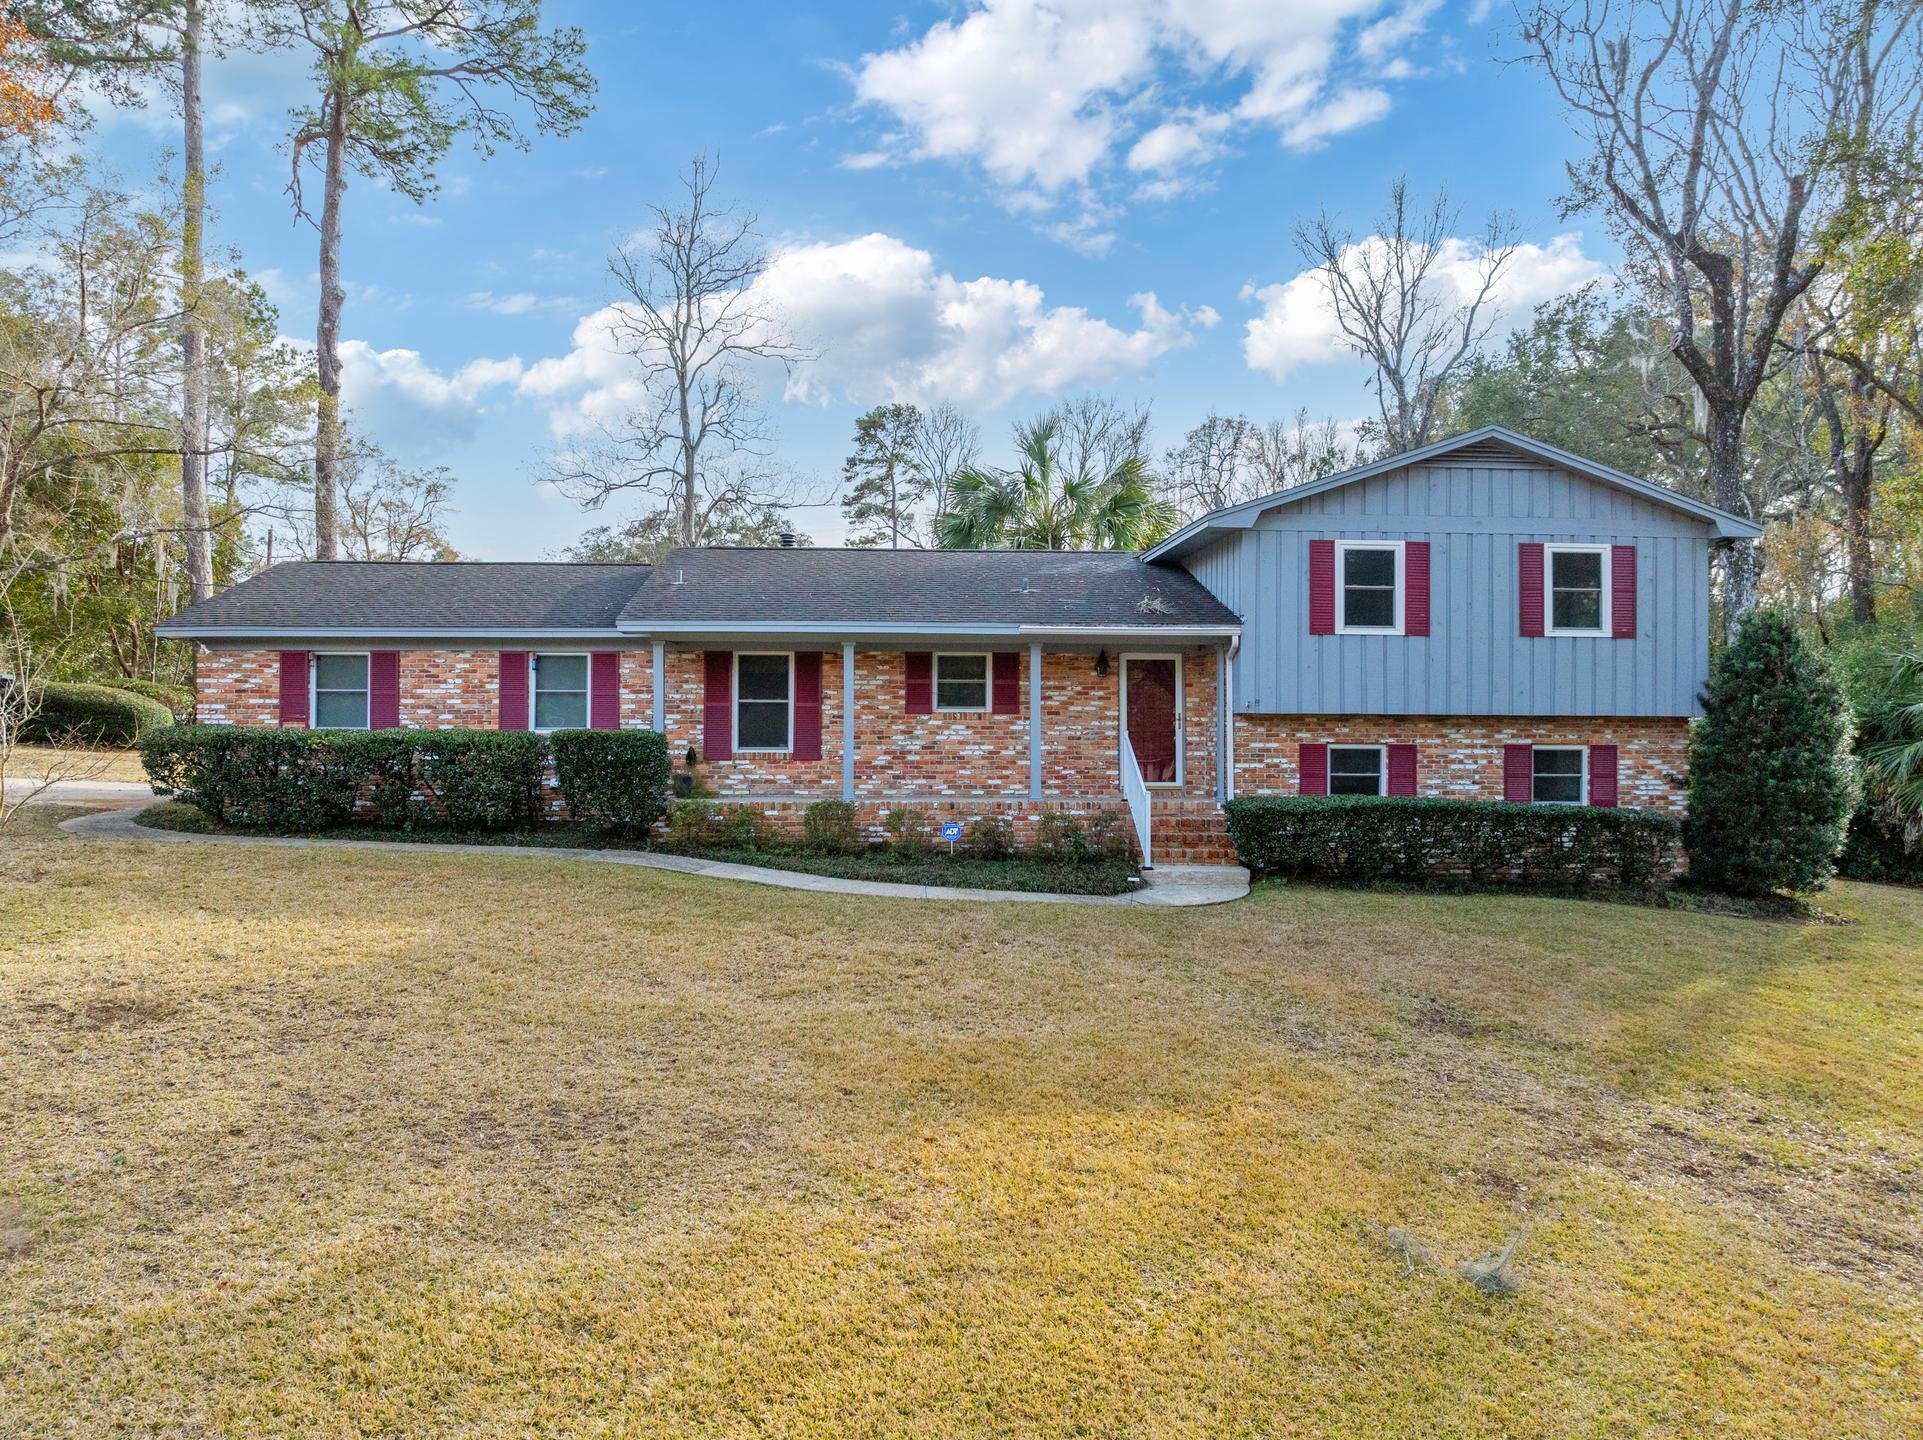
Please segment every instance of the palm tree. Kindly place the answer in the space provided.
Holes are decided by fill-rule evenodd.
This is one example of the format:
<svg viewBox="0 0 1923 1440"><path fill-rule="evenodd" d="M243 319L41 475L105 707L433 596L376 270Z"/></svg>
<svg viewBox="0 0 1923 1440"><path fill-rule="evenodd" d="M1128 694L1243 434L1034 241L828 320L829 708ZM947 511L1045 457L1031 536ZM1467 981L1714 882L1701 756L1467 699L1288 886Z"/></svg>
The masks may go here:
<svg viewBox="0 0 1923 1440"><path fill-rule="evenodd" d="M1889 658L1884 695L1864 719L1863 759L1871 797L1885 824L1902 832L1908 845L1923 840L1923 649L1895 654Z"/></svg>
<svg viewBox="0 0 1923 1440"><path fill-rule="evenodd" d="M971 549L1006 548L1048 550L1135 550L1151 545L1171 532L1181 517L1172 503L1154 497L1142 457L1132 454L1103 473L1064 474L1058 463L1057 420L1048 417L1017 428L1019 461L1013 470L970 467L955 475L946 512L936 521L937 542L944 548Z"/></svg>

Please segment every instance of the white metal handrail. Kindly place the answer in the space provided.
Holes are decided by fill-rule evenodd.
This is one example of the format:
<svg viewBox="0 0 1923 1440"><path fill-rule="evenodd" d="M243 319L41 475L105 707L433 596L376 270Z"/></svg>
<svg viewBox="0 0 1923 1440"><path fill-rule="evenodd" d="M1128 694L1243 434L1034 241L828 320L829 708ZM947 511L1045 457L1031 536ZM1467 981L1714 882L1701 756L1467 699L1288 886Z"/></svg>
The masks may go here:
<svg viewBox="0 0 1923 1440"><path fill-rule="evenodd" d="M1121 770L1122 786L1135 828L1144 868L1152 868L1150 797L1125 727L1121 731Z"/></svg>

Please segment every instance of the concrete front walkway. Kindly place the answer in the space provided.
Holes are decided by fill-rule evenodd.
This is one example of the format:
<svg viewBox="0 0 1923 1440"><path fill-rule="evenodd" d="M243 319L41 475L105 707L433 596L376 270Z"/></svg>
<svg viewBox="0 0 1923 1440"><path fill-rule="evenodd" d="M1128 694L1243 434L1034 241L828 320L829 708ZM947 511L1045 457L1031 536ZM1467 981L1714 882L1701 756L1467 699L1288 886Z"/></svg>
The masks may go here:
<svg viewBox="0 0 1923 1440"><path fill-rule="evenodd" d="M570 859L632 866L804 891L896 898L978 902L1031 902L1105 906L1132 905L1180 907L1220 904L1248 894L1249 873L1240 866L1176 866L1150 871L1144 888L1122 896L1089 896L957 888L849 879L648 852L575 847L424 843L349 839L196 834L148 828L135 822L138 805L129 806L124 795L113 797L114 808L62 821L61 829L89 838L294 848L330 847L425 854L442 853ZM87 803L83 796L41 798L48 803ZM121 786L121 791L142 791L145 787ZM142 805L154 797L142 794Z"/></svg>

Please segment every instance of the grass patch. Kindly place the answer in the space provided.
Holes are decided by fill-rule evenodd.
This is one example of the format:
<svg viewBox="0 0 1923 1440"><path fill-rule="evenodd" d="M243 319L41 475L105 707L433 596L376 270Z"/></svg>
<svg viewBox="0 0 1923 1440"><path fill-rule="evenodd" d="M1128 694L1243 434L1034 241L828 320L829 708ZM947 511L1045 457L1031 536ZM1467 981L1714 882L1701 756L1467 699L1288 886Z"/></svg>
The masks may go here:
<svg viewBox="0 0 1923 1440"><path fill-rule="evenodd" d="M1681 882L1658 889L1607 885L1565 886L1505 882L1485 884L1447 877L1423 882L1389 881L1344 881L1321 877L1299 879L1276 876L1261 876L1258 883L1279 888L1295 885L1389 895L1484 897L1510 896L1627 905L1753 920L1830 925L1851 923L1848 918L1807 897L1778 895L1756 897L1734 896Z"/></svg>
<svg viewBox="0 0 1923 1440"><path fill-rule="evenodd" d="M778 850L737 850L718 847L661 847L665 852L697 856L704 859L850 879L940 887L1101 896L1128 893L1141 872L1133 863L1118 860L1066 865L1019 857L1001 860L985 860L939 854L913 858L892 852L870 852L841 856Z"/></svg>
<svg viewBox="0 0 1923 1440"><path fill-rule="evenodd" d="M0 1435L906 1436L1908 1436L1923 1430L1923 1028L1923 893L1843 883L1825 898L1852 926L1756 925L1721 916L1510 896L1413 895L1269 885L1239 904L1182 911L892 901L741 886L647 869L550 865L529 856L112 843L59 833L57 811L28 810L0 855ZM1500 1299L1457 1273L1523 1234Z"/></svg>

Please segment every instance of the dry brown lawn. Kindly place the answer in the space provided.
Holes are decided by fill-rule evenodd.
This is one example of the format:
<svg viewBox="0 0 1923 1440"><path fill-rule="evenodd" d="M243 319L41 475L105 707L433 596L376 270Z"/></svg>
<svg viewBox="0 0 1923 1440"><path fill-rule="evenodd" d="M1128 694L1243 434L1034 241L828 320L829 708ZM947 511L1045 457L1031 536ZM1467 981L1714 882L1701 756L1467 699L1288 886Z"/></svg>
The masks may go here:
<svg viewBox="0 0 1923 1440"><path fill-rule="evenodd" d="M19 745L14 752L10 773L23 778L41 778L51 773L66 778L94 781L123 781L146 784L147 777L137 751L112 749L83 749L36 745Z"/></svg>
<svg viewBox="0 0 1923 1440"><path fill-rule="evenodd" d="M557 860L84 842L31 815L0 847L0 1435L1189 1436L1902 1436L1923 1426L1923 893L1846 885L1827 902L1860 924L1808 927L1539 899L1434 898L1278 888L1209 912L892 902L807 895ZM1515 1299L1485 1297L1451 1268L1523 1229ZM1410 1270L1385 1227L1419 1236L1436 1259Z"/></svg>

